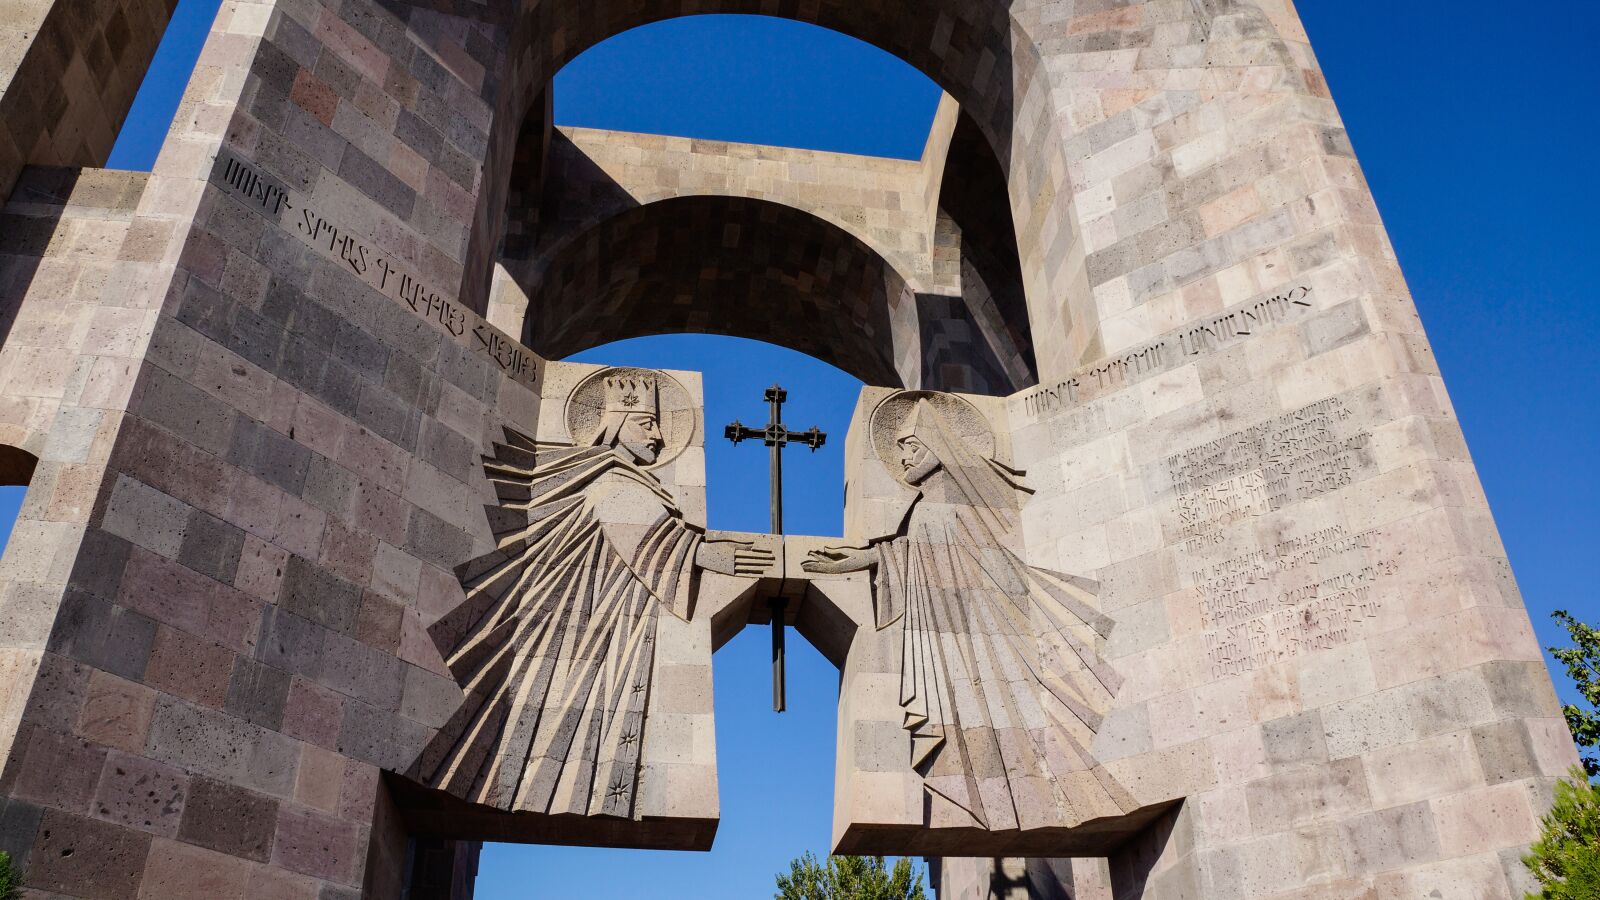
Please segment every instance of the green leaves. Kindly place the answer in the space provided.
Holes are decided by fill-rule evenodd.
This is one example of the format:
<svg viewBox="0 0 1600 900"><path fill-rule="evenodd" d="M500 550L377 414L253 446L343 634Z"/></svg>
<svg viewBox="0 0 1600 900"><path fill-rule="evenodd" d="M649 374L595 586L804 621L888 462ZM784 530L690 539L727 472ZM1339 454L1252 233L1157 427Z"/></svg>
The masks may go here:
<svg viewBox="0 0 1600 900"><path fill-rule="evenodd" d="M1590 783L1583 769L1574 765L1569 779L1558 782L1555 789L1555 800L1550 812L1541 819L1542 835L1522 860L1544 887L1540 893L1527 895L1526 900L1593 900L1600 895L1600 790Z"/></svg>
<svg viewBox="0 0 1600 900"><path fill-rule="evenodd" d="M16 900L20 893L22 878L21 873L16 870L8 853L0 852L0 900Z"/></svg>
<svg viewBox="0 0 1600 900"><path fill-rule="evenodd" d="M1573 641L1573 647L1547 649L1563 664L1589 709L1571 703L1562 709L1577 745L1591 752L1583 754L1583 766L1573 766L1568 779L1556 783L1553 806L1541 821L1543 833L1523 860L1544 888L1539 894L1529 894L1526 900L1592 900L1600 896L1600 792L1588 779L1600 775L1600 760L1593 751L1600 748L1600 631L1581 622L1562 610L1552 616L1566 628Z"/></svg>
<svg viewBox="0 0 1600 900"><path fill-rule="evenodd" d="M809 850L802 858L791 861L790 873L777 875L777 900L927 900L921 876L908 858L898 858L891 870L887 865L884 857L830 856L824 865Z"/></svg>
<svg viewBox="0 0 1600 900"><path fill-rule="evenodd" d="M1568 675L1575 684L1589 707L1587 711L1574 704L1564 705L1563 712L1577 744L1591 751L1600 750L1600 631L1577 620L1565 611L1556 611L1552 616L1567 629L1574 643L1570 648L1548 648L1552 655L1565 666ZM1591 752L1583 755L1583 765L1589 777L1600 776L1600 757Z"/></svg>

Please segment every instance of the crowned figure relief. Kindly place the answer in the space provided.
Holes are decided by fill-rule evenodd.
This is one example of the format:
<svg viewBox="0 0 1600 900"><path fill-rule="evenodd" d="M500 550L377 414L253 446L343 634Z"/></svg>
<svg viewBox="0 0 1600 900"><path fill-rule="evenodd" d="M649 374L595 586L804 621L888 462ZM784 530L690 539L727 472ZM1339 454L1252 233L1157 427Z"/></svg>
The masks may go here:
<svg viewBox="0 0 1600 900"><path fill-rule="evenodd" d="M640 370L610 370L584 383L603 388L603 409L591 434L573 434L573 446L547 446L510 430L483 466L500 500L488 509L498 547L458 569L467 600L431 628L449 667L466 692L466 702L426 749L412 774L418 781L461 798L513 812L633 817L648 723L647 716L659 623L663 615L689 620L700 568L730 574L760 572L775 562L772 554L743 542L707 540L703 530L687 522L672 493L651 471L667 446L659 405L663 374Z"/></svg>
<svg viewBox="0 0 1600 900"><path fill-rule="evenodd" d="M895 629L900 650L900 704L911 766L923 777L931 826L1003 830L1078 823L1125 812L1131 799L1092 759L1089 749L1120 682L1096 649L1112 624L1096 608L1092 582L1029 565L1020 558L1020 498L1030 492L1017 472L970 445L974 439L991 436L978 410L953 395L915 391L891 395L873 414L874 445L901 482L917 491L897 533L860 547L833 547L812 552L801 567L817 575L872 571L875 624L879 630Z"/></svg>

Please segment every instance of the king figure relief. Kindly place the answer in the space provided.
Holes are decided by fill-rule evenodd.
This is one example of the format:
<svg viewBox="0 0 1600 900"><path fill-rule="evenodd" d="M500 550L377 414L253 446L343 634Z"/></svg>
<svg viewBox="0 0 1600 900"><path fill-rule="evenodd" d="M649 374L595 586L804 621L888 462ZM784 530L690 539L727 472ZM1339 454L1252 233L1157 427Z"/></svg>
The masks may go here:
<svg viewBox="0 0 1600 900"><path fill-rule="evenodd" d="M644 748L649 738L648 709L660 617L691 618L699 570L738 574L764 571L776 562L772 553L740 541L708 541L702 529L688 522L673 495L653 473L668 446L659 405L663 373L612 369L585 382L605 389L599 422L573 446L547 446L510 430L483 466L500 502L487 508L498 548L458 569L467 599L431 629L467 699L426 750L412 773L418 781L466 800L513 812L634 817Z"/></svg>

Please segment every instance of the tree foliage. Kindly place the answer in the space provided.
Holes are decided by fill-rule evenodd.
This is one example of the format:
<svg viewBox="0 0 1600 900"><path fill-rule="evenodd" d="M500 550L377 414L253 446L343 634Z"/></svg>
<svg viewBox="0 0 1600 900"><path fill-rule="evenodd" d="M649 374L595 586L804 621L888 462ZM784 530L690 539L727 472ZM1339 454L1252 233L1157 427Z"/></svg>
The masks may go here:
<svg viewBox="0 0 1600 900"><path fill-rule="evenodd" d="M1575 704L1564 705L1563 712L1577 744L1590 752L1583 754L1583 765L1589 777L1600 776L1600 755L1593 751L1600 750L1600 631L1577 620L1565 611L1556 611L1552 616L1567 629L1575 646L1564 648L1548 648L1554 657L1562 663L1589 708L1585 710Z"/></svg>
<svg viewBox="0 0 1600 900"><path fill-rule="evenodd" d="M8 853L0 852L0 900L16 900L20 893L22 877L20 873L16 870Z"/></svg>
<svg viewBox="0 0 1600 900"><path fill-rule="evenodd" d="M1569 779L1556 783L1554 805L1543 818L1541 839L1532 846L1524 861L1543 887L1542 892L1527 895L1526 900L1592 900L1600 896L1600 792L1588 779L1583 768L1574 765Z"/></svg>
<svg viewBox="0 0 1600 900"><path fill-rule="evenodd" d="M887 865L884 857L830 856L824 864L808 851L804 856L791 862L789 873L777 875L777 900L927 900L921 876L908 858L898 858L891 870Z"/></svg>

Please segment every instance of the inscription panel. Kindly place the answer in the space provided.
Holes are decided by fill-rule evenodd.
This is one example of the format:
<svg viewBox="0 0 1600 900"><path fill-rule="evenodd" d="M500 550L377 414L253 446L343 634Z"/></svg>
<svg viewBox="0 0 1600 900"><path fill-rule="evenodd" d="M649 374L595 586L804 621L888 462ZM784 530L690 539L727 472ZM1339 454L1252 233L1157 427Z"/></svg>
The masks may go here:
<svg viewBox="0 0 1600 900"><path fill-rule="evenodd" d="M1371 432L1358 425L1356 410L1343 398L1330 398L1168 457L1164 463L1175 493L1176 538L1187 552L1198 553L1223 543L1227 528L1300 502L1336 491L1377 470L1370 454Z"/></svg>
<svg viewBox="0 0 1600 900"><path fill-rule="evenodd" d="M1287 659L1350 643L1383 614L1380 583L1395 573L1395 562L1382 556L1374 532L1352 533L1344 524L1299 524L1291 536L1240 554L1240 528L1250 528L1258 519L1335 493L1377 473L1371 424L1376 418L1377 394L1361 392L1326 399L1167 456L1155 465L1171 491L1165 524L1168 539L1182 551L1195 592L1207 671L1213 679L1242 675Z"/></svg>
<svg viewBox="0 0 1600 900"><path fill-rule="evenodd" d="M1344 526L1336 525L1278 543L1269 548L1202 566L1191 573L1200 596L1199 610L1208 667L1213 679L1243 674L1283 660L1346 644L1360 637L1366 625L1382 613L1382 600L1374 587L1397 572L1396 561L1378 556L1373 532L1351 534Z"/></svg>
<svg viewBox="0 0 1600 900"><path fill-rule="evenodd" d="M325 257L340 263L357 277L386 296L401 303L470 350L490 358L508 376L528 386L535 386L537 358L528 348L410 272L403 261L388 255L327 217L306 198L300 196L247 161L224 152L218 155L210 183L293 235Z"/></svg>
<svg viewBox="0 0 1600 900"><path fill-rule="evenodd" d="M1142 381L1153 375L1180 367L1199 357L1272 329L1284 322L1297 320L1313 309L1310 287L1300 286L1279 295L1241 305L1212 318L1186 326L1140 348L1081 371L1062 381L1019 394L1011 400L1013 411L1036 420L1048 417L1090 400Z"/></svg>

